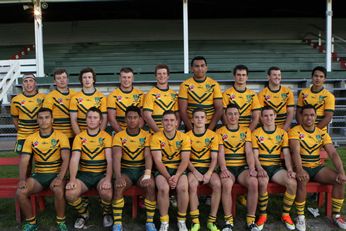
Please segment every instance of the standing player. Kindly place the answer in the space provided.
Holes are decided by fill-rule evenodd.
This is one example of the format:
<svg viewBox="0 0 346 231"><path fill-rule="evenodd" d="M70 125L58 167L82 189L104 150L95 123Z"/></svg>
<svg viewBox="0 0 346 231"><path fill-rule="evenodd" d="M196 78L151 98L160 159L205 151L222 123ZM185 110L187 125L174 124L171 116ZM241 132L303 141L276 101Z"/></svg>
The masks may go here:
<svg viewBox="0 0 346 231"><path fill-rule="evenodd" d="M238 105L240 111L239 126L249 127L252 132L257 126L259 121L261 105L259 103L258 98L255 92L251 90L246 87L246 83L248 78L248 68L244 65L237 65L233 70L234 79L235 81L233 87L226 90L223 94L223 105L225 109L229 103L233 103Z"/></svg>
<svg viewBox="0 0 346 231"><path fill-rule="evenodd" d="M155 183L151 174L152 166L152 158L149 145L150 135L139 127L141 112L139 108L135 106L128 106L125 113L125 118L127 125L126 129L116 134L113 139L113 161L115 180L113 207L113 216L114 220L113 229L115 231L119 231L123 230L122 225L122 212L124 204L123 192L132 185L135 184L141 187L145 190L145 203L147 219L146 222L146 231L156 231L153 221L156 206L155 189Z"/></svg>
<svg viewBox="0 0 346 231"><path fill-rule="evenodd" d="M17 140L15 150L18 154L21 153L25 139L31 134L38 130L37 117L37 112L41 107L44 100L45 94L39 93L36 87L36 79L34 74L28 73L29 74L24 74L22 87L24 92L14 97L11 102L11 113L12 119L17 131Z"/></svg>
<svg viewBox="0 0 346 231"><path fill-rule="evenodd" d="M275 124L286 131L290 128L292 121L294 117L294 96L291 90L286 87L281 85L281 71L279 67L270 67L267 72L268 82L267 86L263 90L259 92L258 96L259 102L262 107L269 106L273 108L276 114Z"/></svg>
<svg viewBox="0 0 346 231"><path fill-rule="evenodd" d="M25 142L21 154L21 158L19 166L19 180L17 194L17 200L24 214L26 221L23 227L23 231L34 231L38 229L35 215L32 212L32 208L29 196L35 193L37 193L48 187L53 191L55 199L55 204L57 228L60 231L67 231L67 227L65 223L65 206L64 189L65 183L64 178L69 164L70 152L70 146L67 136L60 131L54 130L52 126L53 122L52 111L47 108L40 108L37 114L37 120L40 130L28 136ZM35 163L35 167L33 172L30 177L26 176L27 171L31 158L33 158Z"/></svg>
<svg viewBox="0 0 346 231"><path fill-rule="evenodd" d="M213 130L220 119L222 115L222 94L221 89L218 83L214 80L206 75L208 69L207 62L205 58L201 56L197 56L192 59L191 64L191 69L194 75L190 78L186 80L180 85L179 96L179 108L180 116L183 121L185 125L186 131L192 130L192 111L198 107L202 107L205 111L207 115L207 125L208 129Z"/></svg>
<svg viewBox="0 0 346 231"><path fill-rule="evenodd" d="M174 90L170 89L168 83L170 71L168 66L164 64L160 64L155 67L155 73L157 82L156 86L149 91L146 95L144 102L143 111L143 116L151 131L156 132L163 129L162 122L162 116L165 111L170 110L174 111L176 114L178 122L178 126L180 123L177 98L177 94Z"/></svg>
<svg viewBox="0 0 346 231"><path fill-rule="evenodd" d="M190 207L190 214L192 221L191 231L196 231L200 230L199 211L198 207L199 205L199 201L197 193L197 188L200 183L209 185L212 189L211 200L211 210L209 216L208 215L207 229L213 231L219 231L215 223L221 195L221 183L218 174L214 172L217 162L219 146L219 138L216 133L206 128L206 114L203 108L195 108L192 114L193 129L187 133L191 140L191 150L190 161L188 167L189 171L188 178L189 189Z"/></svg>
<svg viewBox="0 0 346 231"><path fill-rule="evenodd" d="M318 128L327 130L327 126L331 121L334 113L335 107L335 99L334 95L324 88L324 83L327 77L327 72L325 68L320 66L318 66L313 69L312 74L312 85L310 88L306 88L301 91L298 98L297 109L297 113L296 115L298 124L302 124L302 115L301 111L303 106L307 104L312 104L315 108L317 117L315 121L316 125Z"/></svg>
<svg viewBox="0 0 346 231"><path fill-rule="evenodd" d="M53 127L55 130L59 130L65 134L70 139L70 143L72 146L74 135L71 125L69 109L71 97L75 94L74 90L68 88L68 75L66 69L56 69L53 74L54 80L55 85L56 83L56 89L52 91L46 96L44 101L43 106L52 110L54 119L53 123Z"/></svg>
<svg viewBox="0 0 346 231"><path fill-rule="evenodd" d="M142 109L143 105L143 101L144 95L143 91L133 87L134 73L132 69L128 67L120 69L120 75L119 79L120 83L120 87L116 89L111 93L109 95L107 99L108 119L111 125L115 132L118 132L126 128L125 113L128 106L136 106ZM140 127L143 127L144 124L142 118L140 118Z"/></svg>
<svg viewBox="0 0 346 231"><path fill-rule="evenodd" d="M70 106L70 114L71 124L74 134L77 135L87 128L86 119L86 114L89 108L94 107L98 108L102 113L102 123L99 129L104 130L107 124L107 110L106 106L107 102L105 96L101 92L96 89L94 85L96 82L96 74L92 68L87 67L81 70L79 76L79 80L82 85L82 90L74 95L71 99Z"/></svg>
<svg viewBox="0 0 346 231"><path fill-rule="evenodd" d="M174 111L166 111L163 115L163 124L164 130L156 133L152 136L150 145L151 151L157 170L155 180L158 191L157 198L159 208L161 225L160 227L160 231L168 231L169 225L169 218L168 214L169 204L169 191L175 189L177 193L178 211L178 227L179 231L187 231L185 220L186 220L186 213L189 201L188 186L188 180L185 171L188 166L191 146L189 137L185 134L177 130L177 119Z"/></svg>
<svg viewBox="0 0 346 231"><path fill-rule="evenodd" d="M296 126L289 131L289 140L293 158L296 169L296 176L298 185L297 190L296 204L298 217L297 218L296 226L297 230L302 231L306 230L305 218L304 214L306 198L306 184L311 180L324 184L333 184L332 201L333 222L340 228L346 230L346 223L344 219L340 214L344 199L344 186L346 182L346 177L342 162L336 150L328 133L315 125L316 115L317 115L315 107L309 104L305 104L301 109L299 113L301 113L301 124ZM320 161L320 153L322 147L328 154L335 167L335 170L325 166Z"/></svg>
<svg viewBox="0 0 346 231"><path fill-rule="evenodd" d="M112 177L112 153L111 146L112 138L108 133L101 129L102 119L102 113L97 107L91 107L86 114L87 129L83 131L75 137L72 150L72 155L69 168L70 172L70 179L66 186L66 199L70 205L75 208L79 215L73 227L77 229L82 229L89 217L89 214L87 204L83 203L81 195L90 189L96 187L99 193L101 200L101 205L103 209L103 223L104 227L108 227L112 226L112 210L111 206L112 194L112 187L111 183Z"/></svg>
<svg viewBox="0 0 346 231"><path fill-rule="evenodd" d="M249 128L239 126L239 107L235 104L230 103L226 108L224 117L226 125L216 131L222 141L222 145L219 152L218 161L221 170L220 175L222 186L222 203L224 211L225 225L221 231L232 231L233 225L234 225L233 218L231 211L232 203L232 187L237 180L242 185L247 188L247 200L248 198L247 209L246 223L249 231L259 231L255 223L255 218L258 195L258 186L257 173L255 167L255 163L252 150L251 137L251 132Z"/></svg>
<svg viewBox="0 0 346 231"><path fill-rule="evenodd" d="M261 116L261 121L263 126L256 129L252 134L252 143L258 175L259 181L259 205L260 215L256 223L259 229L262 230L267 220L267 215L268 195L267 188L269 180L286 187L283 200L283 209L281 219L287 229L294 230L295 226L289 214L291 208L296 196L297 183L295 179L295 173L292 168L292 162L288 144L288 136L286 131L280 128L275 125L276 114L273 108L269 106L262 107ZM284 169L281 163L281 152L284 156L286 169Z"/></svg>

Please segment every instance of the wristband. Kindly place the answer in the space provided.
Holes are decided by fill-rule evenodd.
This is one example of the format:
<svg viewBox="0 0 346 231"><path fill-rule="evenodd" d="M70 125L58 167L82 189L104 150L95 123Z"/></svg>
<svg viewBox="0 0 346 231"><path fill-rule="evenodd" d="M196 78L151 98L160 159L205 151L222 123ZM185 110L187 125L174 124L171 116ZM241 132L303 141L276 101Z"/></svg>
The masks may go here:
<svg viewBox="0 0 346 231"><path fill-rule="evenodd" d="M151 175L151 170L149 169L145 169L144 175Z"/></svg>

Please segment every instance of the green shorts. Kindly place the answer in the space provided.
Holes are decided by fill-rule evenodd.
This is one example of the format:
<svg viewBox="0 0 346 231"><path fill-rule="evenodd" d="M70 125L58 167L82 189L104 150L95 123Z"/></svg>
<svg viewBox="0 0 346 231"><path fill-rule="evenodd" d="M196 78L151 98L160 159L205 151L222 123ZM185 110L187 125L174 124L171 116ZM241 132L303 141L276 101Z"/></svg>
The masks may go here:
<svg viewBox="0 0 346 231"><path fill-rule="evenodd" d="M87 187L89 189L97 186L97 185L101 179L105 177L105 173L94 173L78 171L77 175L77 179L81 180Z"/></svg>
<svg viewBox="0 0 346 231"><path fill-rule="evenodd" d="M20 154L22 151L24 145L25 139L21 140L17 140L15 145L15 149L14 151L18 154Z"/></svg>
<svg viewBox="0 0 346 231"><path fill-rule="evenodd" d="M170 175L172 176L176 174L177 169L170 168L166 167L167 170ZM161 175L161 174L157 169L154 174L155 177L159 175ZM186 175L186 171L185 173L184 171L182 175Z"/></svg>
<svg viewBox="0 0 346 231"><path fill-rule="evenodd" d="M248 170L248 166L244 165L245 166L227 166L227 168L237 179L238 177L243 171Z"/></svg>
<svg viewBox="0 0 346 231"><path fill-rule="evenodd" d="M133 182L131 183L136 184L140 178L144 173L144 168L137 168L139 169L131 168L133 169L126 168L122 168L121 171L121 173L129 177L129 179Z"/></svg>
<svg viewBox="0 0 346 231"><path fill-rule="evenodd" d="M210 168L204 167L196 167L196 170L202 174L204 175L209 169Z"/></svg>
<svg viewBox="0 0 346 231"><path fill-rule="evenodd" d="M270 179L279 171L285 169L281 166L262 166L265 171L266 171L269 178Z"/></svg>
<svg viewBox="0 0 346 231"><path fill-rule="evenodd" d="M39 182L42 187L44 188L48 188L53 180L57 177L58 173L34 173L30 176L34 179L38 182Z"/></svg>
<svg viewBox="0 0 346 231"><path fill-rule="evenodd" d="M308 174L310 178L310 180L313 180L318 173L323 167L324 169L324 165L321 165L313 168L309 167L303 167L303 168Z"/></svg>

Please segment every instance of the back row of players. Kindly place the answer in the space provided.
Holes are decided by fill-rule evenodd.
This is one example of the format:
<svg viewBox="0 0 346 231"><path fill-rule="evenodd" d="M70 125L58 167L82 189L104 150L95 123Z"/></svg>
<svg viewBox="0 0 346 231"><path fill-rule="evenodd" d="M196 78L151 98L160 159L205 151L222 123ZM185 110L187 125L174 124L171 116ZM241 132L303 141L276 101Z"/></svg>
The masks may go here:
<svg viewBox="0 0 346 231"><path fill-rule="evenodd" d="M269 179L286 186L282 218L287 228L294 230L295 226L288 213L294 201L298 211L296 229L305 230L304 212L306 191L306 183L310 178L321 182L334 184L333 195L333 210L335 223L346 230L346 225L340 213L343 202L343 185L346 180L342 163L325 128L332 118L335 104L334 96L322 87L327 74L323 67L316 67L312 73L313 86L300 92L298 103L297 120L300 125L290 130L289 137L286 132L290 127L294 114L294 98L290 89L280 85L281 73L279 68L273 67L268 70L268 84L258 95L246 87L248 68L240 64L234 68L235 85L222 94L218 83L206 75L208 62L202 57L195 57L190 64L194 76L182 83L178 95L168 87L169 71L167 65L157 65L155 71L158 84L144 96L143 92L132 87L133 71L129 68L123 68L120 72L120 87L112 92L107 98L95 89L96 75L90 67L81 71L80 78L83 88L81 92L75 93L68 89L68 78L65 70L59 69L53 74L57 89L45 96L37 92L34 75L28 74L23 77L23 93L13 98L11 106L11 113L18 132L17 151L29 157L23 158L18 193L27 221L24 230L35 230L37 220L31 213L27 195L50 185L54 192L61 191L60 200L64 200L63 181L69 163L69 146L60 131L67 135L71 144L74 137L70 167L70 180L66 187L66 197L70 204L75 207L81 216L75 223L76 228L82 228L89 214L79 195L97 185L104 210L104 225L112 225L111 215L113 209L113 230L122 230L121 220L123 203L122 191L136 182L147 189L145 204L147 211L147 230L156 230L152 220L155 209L155 184L151 177L152 157L156 167L155 178L161 222L160 230L168 230L168 198L169 188L178 190L178 230L186 230L185 219L190 196L190 214L192 221L192 230L199 230L197 186L202 182L210 185L213 190L211 210L206 227L210 230L218 230L215 223L218 206L221 196L225 217L225 230L232 230L233 220L230 209L232 184L237 180L248 188L248 211L246 220L249 230L262 230L267 218L266 209L269 197L266 188ZM319 150L323 145L335 165L336 171L320 166ZM66 228L62 203L56 203L58 228ZM45 108L51 109L54 129L43 132L45 122L40 123L41 113L48 118L51 112ZM25 167L33 154L36 162L34 174L27 180ZM107 124L107 113L109 122L116 133L113 139L103 131ZM145 121L154 134L149 143L149 135L140 129ZM181 118L187 130L192 130L186 135L176 130ZM216 134L212 131L221 118L226 126L219 129ZM40 131L30 136L37 128L36 117L43 103L43 110L39 113L38 120ZM284 153L286 170L281 167L280 152ZM254 224L258 197L260 217ZM112 197L112 164L115 177L114 195ZM293 164L288 147L288 136L290 140ZM220 168L220 175L214 172L217 162ZM61 154L61 158L51 160L55 153ZM261 117L262 127L255 130ZM49 178L46 173L54 173ZM188 166L189 174L184 173Z"/></svg>

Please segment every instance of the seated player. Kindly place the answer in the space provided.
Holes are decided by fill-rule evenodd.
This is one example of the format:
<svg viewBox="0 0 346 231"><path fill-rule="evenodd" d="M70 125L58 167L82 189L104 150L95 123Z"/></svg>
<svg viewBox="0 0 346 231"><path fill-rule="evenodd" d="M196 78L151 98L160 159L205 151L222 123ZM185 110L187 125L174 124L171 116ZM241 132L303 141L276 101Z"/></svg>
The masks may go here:
<svg viewBox="0 0 346 231"><path fill-rule="evenodd" d="M32 194L37 193L48 187L53 191L55 199L56 220L57 224L57 230L62 231L68 230L65 221L65 206L64 189L65 183L64 178L69 164L70 152L70 147L68 137L61 132L53 129L53 124L52 111L47 108L40 108L37 114L37 122L39 126L39 130L31 135L26 139L22 150L19 168L19 179L17 194L17 200L26 220L22 231L34 231L38 229L35 216L32 212L32 208L29 196ZM26 175L31 157L33 157L35 164L34 170L31 176L27 178Z"/></svg>
<svg viewBox="0 0 346 231"><path fill-rule="evenodd" d="M73 227L77 229L82 229L89 217L88 204L83 202L81 195L93 187L97 188L101 201L101 205L103 209L103 223L104 227L109 227L113 225L111 203L112 197L112 187L111 183L112 177L112 152L111 147L112 137L106 132L101 130L102 114L100 110L95 107L91 107L86 114L86 119L87 129L83 131L75 137L72 150L72 156L70 162L70 179L66 186L66 199L70 205L75 208L79 215Z"/></svg>
<svg viewBox="0 0 346 231"><path fill-rule="evenodd" d="M198 207L199 205L199 201L197 193L198 184L207 184L212 188L211 201L211 208L207 223L207 229L213 231L219 231L215 223L221 196L221 183L218 174L214 171L217 164L219 145L220 144L218 135L214 132L206 128L206 112L201 108L196 108L192 113L192 117L193 129L187 133L191 140L191 150L190 161L188 167L189 171L188 176L189 189L190 207L190 216L192 220L192 224L191 231L195 231L200 230L199 211Z"/></svg>
<svg viewBox="0 0 346 231"><path fill-rule="evenodd" d="M281 219L288 230L295 230L295 225L291 218L289 213L294 202L296 194L297 183L295 177L295 173L292 168L292 162L288 144L288 136L286 131L275 125L276 114L273 108L266 106L262 108L261 117L262 127L257 128L252 134L252 144L258 173L259 183L259 205L260 215L256 223L259 229L262 230L267 220L267 215L268 195L267 188L269 180L286 187L283 200L283 209ZM281 163L281 153L283 153L286 170Z"/></svg>
<svg viewBox="0 0 346 231"><path fill-rule="evenodd" d="M168 214L169 204L169 194L171 190L176 190L177 196L178 218L178 227L179 231L187 231L185 220L186 220L186 213L189 201L188 186L188 181L185 172L189 162L191 145L190 142L190 138L185 134L176 130L177 124L177 119L174 111L166 111L163 115L163 126L164 130L156 133L152 136L150 144L151 152L157 171L155 174L155 179L157 190L158 188L157 199L159 208L161 225L160 227L160 231L168 231L169 225L169 218Z"/></svg>
<svg viewBox="0 0 346 231"><path fill-rule="evenodd" d="M346 223L344 219L340 214L344 199L346 177L342 162L336 150L328 133L323 129L318 128L315 122L317 114L314 106L307 104L302 107L300 112L302 121L301 125L297 125L289 131L289 142L292 153L293 160L296 168L297 190L296 204L298 217L296 223L296 229L300 231L305 231L306 228L304 212L306 199L306 184L311 180L325 184L333 184L332 201L333 222L340 228L346 230ZM335 167L335 170L325 166L320 163L320 152L322 148L326 151Z"/></svg>
<svg viewBox="0 0 346 231"><path fill-rule="evenodd" d="M234 224L231 210L232 206L232 187L236 181L240 183L243 186L247 188L247 197L248 203L246 204L247 210L246 222L248 231L259 231L255 223L255 218L258 195L258 186L257 173L255 167L255 162L253 156L251 140L251 132L249 128L239 125L239 119L240 115L239 108L236 104L231 103L227 107L224 114L225 124L227 124L215 132L219 135L223 145L221 145L218 158L218 162L221 170L220 175L222 186L222 203L224 212L225 224L222 231L232 231Z"/></svg>
<svg viewBox="0 0 346 231"><path fill-rule="evenodd" d="M119 231L123 230L122 225L122 212L124 204L123 192L132 185L135 184L143 188L145 192L145 203L147 219L146 222L146 231L156 231L155 225L153 221L156 206L155 189L155 183L151 174L152 164L152 159L149 144L150 137L149 133L140 128L141 109L135 106L130 106L126 108L125 116L125 120L127 124L127 128L116 134L113 139L113 161L115 180L113 207L113 219L114 217L113 231Z"/></svg>

